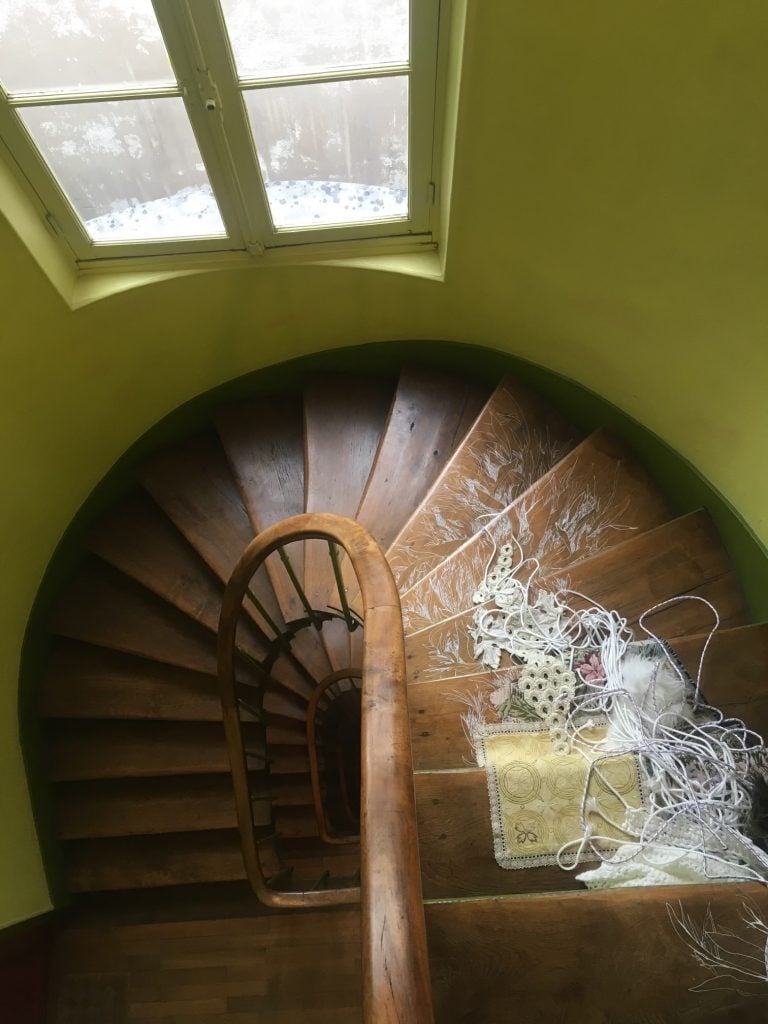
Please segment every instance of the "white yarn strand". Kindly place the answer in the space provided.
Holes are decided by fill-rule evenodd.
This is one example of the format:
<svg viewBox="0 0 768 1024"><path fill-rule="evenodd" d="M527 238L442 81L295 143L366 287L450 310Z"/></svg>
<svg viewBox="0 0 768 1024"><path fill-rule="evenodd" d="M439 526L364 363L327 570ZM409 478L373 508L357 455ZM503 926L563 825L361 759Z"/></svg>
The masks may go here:
<svg viewBox="0 0 768 1024"><path fill-rule="evenodd" d="M637 623L659 652L669 652L663 639L646 624L651 616L682 601L699 601L711 610L714 623L703 646L695 678L691 684L673 655L652 660L631 650L635 639L626 619L563 583L553 591L534 586L541 567L514 538L499 548L495 541L485 578L473 597L479 606L471 633L475 641L475 654L485 665L498 670L504 653L517 665L541 664L541 658L558 659L565 671L572 671L575 658L597 650L605 679L594 683L579 673L579 693L573 695L561 725L570 751L582 753L589 765L580 810L583 837L562 846L557 859L563 869L574 870L585 851L603 864L651 856L655 850L674 860L694 854L705 878L720 881L729 870L738 878L768 879L768 859L744 834L751 808L750 776L766 751L761 738L737 719L728 719L702 700L701 678L707 652L721 621L713 604L695 595L685 595L660 602L644 612ZM620 798L626 814L623 822L605 821L627 838L623 841L596 834L595 805L589 801L589 783L602 762L621 755L635 755L642 767L646 804L642 815ZM476 734L482 725L485 706L483 701L473 707L467 733ZM592 740L585 733L598 717L608 723L604 739ZM565 865L563 857L571 858L573 847L577 847L576 864ZM644 672L648 676L643 690L637 689ZM603 843L620 848L607 853Z"/></svg>

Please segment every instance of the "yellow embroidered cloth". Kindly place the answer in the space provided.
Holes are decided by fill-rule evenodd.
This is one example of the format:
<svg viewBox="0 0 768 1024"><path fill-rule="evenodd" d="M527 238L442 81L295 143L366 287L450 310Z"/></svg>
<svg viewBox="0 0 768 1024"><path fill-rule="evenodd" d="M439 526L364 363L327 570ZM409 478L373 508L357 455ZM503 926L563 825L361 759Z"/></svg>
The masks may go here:
<svg viewBox="0 0 768 1024"><path fill-rule="evenodd" d="M598 843L601 849L615 849L611 839L628 839L621 827L628 807L637 808L643 804L637 757L630 755L607 755L584 749L565 754L554 752L548 731L507 731L488 731L481 737L489 788L495 857L501 867L512 869L557 863L556 854L564 844L583 837L582 804L589 775L587 822L591 823L593 834L606 837ZM583 731L583 737L591 743L601 739L605 731L601 726ZM577 848L576 843L561 859L562 863L573 863ZM587 848L580 859L595 860ZM590 764L596 761L590 775Z"/></svg>

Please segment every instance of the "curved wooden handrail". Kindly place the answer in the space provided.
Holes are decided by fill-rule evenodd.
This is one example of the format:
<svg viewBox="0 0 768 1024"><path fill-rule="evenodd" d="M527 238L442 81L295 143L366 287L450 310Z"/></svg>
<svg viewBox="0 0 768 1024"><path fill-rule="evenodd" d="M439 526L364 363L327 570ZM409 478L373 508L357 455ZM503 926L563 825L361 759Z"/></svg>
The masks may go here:
<svg viewBox="0 0 768 1024"><path fill-rule="evenodd" d="M362 917L363 1008L365 1024L431 1024L433 1017L419 859L405 675L404 639L398 591L386 559L372 536L360 525L337 515L314 513L292 517L263 531L247 546L225 589L219 628L218 653L222 704L243 854L248 877L258 898L272 907L304 907L361 901ZM262 872L255 839L245 757L234 685L234 656L237 621L251 577L270 553L290 542L321 538L339 543L350 560L360 588L365 625L363 661L361 761L361 889L282 893L270 889Z"/></svg>
<svg viewBox="0 0 768 1024"><path fill-rule="evenodd" d="M332 673L320 682L312 693L307 709L307 718L306 723L311 786L316 819L321 840L329 845L357 842L360 836L337 836L332 834L329 829L321 794L320 779L317 751L316 718L320 699L333 684L345 679L362 679L361 669L343 669Z"/></svg>

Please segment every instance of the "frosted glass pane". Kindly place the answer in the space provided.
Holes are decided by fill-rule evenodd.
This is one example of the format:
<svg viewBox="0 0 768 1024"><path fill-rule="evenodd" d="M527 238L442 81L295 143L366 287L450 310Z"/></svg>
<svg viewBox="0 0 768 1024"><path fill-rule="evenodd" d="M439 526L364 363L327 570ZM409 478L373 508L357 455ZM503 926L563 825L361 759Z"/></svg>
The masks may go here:
<svg viewBox="0 0 768 1024"><path fill-rule="evenodd" d="M244 94L275 227L318 226L408 217L408 79L404 76L249 90Z"/></svg>
<svg viewBox="0 0 768 1024"><path fill-rule="evenodd" d="M132 100L22 108L18 112L94 241L114 242L224 235L225 229L181 98Z"/></svg>
<svg viewBox="0 0 768 1024"><path fill-rule="evenodd" d="M8 91L40 93L118 88L128 85L174 84L175 78L150 0L0 0L0 80Z"/></svg>
<svg viewBox="0 0 768 1024"><path fill-rule="evenodd" d="M243 78L283 76L353 67L371 67L394 63L405 64L409 58L409 0L270 0L223 0L222 6L239 75Z"/></svg>

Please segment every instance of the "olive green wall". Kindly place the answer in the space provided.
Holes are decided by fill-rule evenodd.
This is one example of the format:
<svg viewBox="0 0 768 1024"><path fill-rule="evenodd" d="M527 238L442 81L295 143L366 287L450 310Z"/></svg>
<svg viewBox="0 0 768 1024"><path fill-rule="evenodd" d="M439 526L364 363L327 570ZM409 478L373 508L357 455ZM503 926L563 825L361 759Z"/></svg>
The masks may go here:
<svg viewBox="0 0 768 1024"><path fill-rule="evenodd" d="M768 7L763 0L586 0L579 2L476 0L471 6L460 111L451 230L444 283L340 267L229 271L182 278L120 294L71 313L4 222L0 223L1 330L0 477L3 483L0 638L0 926L42 911L50 904L31 818L17 736L16 699L20 644L34 595L56 543L89 491L136 438L181 402L234 377L305 353L387 339L409 340L416 360L421 340L443 338L501 349L581 382L635 417L693 463L735 507L764 541L768 538L764 395L768 368L768 193L765 188L768 142L763 113L768 87Z"/></svg>

